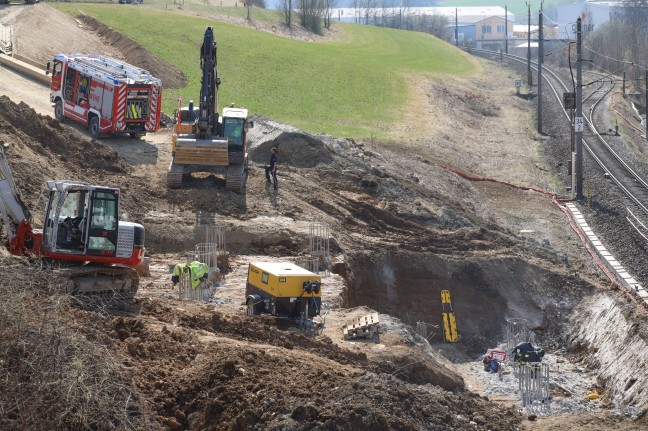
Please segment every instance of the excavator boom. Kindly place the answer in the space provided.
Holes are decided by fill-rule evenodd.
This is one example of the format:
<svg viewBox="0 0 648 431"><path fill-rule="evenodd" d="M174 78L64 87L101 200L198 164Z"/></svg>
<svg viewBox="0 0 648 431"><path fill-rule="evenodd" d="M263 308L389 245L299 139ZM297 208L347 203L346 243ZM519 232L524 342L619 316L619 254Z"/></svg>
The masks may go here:
<svg viewBox="0 0 648 431"><path fill-rule="evenodd" d="M31 214L21 199L17 191L13 177L3 150L0 147L0 215L6 228L11 252L19 255L24 247L24 238L27 232L31 233Z"/></svg>
<svg viewBox="0 0 648 431"><path fill-rule="evenodd" d="M181 99L172 140L172 160L167 171L167 187L172 188L182 188L184 178L195 172L207 172L225 176L225 189L237 192L243 191L247 177L247 164L246 135L248 128L253 127L253 122L247 120L248 109L229 107L224 109L220 119L218 112L218 90L221 82L217 70L217 46L213 27L207 26L200 52L200 66L202 71L200 99L196 109L190 100L188 107L182 107Z"/></svg>
<svg viewBox="0 0 648 431"><path fill-rule="evenodd" d="M208 26L205 31L203 43L201 47L201 54L200 63L202 71L201 86L201 91L199 107L200 116L197 123L197 134L199 139L203 139L208 135L217 135L217 127L218 123L217 116L217 94L220 81L217 75L216 62L216 52L217 46L214 38L213 27Z"/></svg>

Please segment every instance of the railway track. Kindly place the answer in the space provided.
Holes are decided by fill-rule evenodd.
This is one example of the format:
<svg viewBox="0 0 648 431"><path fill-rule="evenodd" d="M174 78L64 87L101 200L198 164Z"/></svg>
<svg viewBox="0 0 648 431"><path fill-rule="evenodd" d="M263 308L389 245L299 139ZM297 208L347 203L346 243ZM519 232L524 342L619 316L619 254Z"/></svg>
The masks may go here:
<svg viewBox="0 0 648 431"><path fill-rule="evenodd" d="M618 188L629 200L625 209L625 217L628 222L644 240L648 241L648 223L646 219L648 215L648 183L638 171L645 169L641 161L634 157L622 156L618 150L624 147L623 138L610 133L610 127L599 113L604 102L612 93L615 88L616 83L613 77L595 72L583 71L583 95L582 110L586 128L583 134L583 146L588 156L599 165L607 179L615 184ZM573 81L543 65L543 82L547 84L558 103L562 104L562 92L575 92ZM522 57L509 54L501 54L505 59L527 65L527 59ZM499 57L501 53L485 50L470 50L479 54ZM563 113L566 121L571 124L570 113L562 107ZM537 62L531 61L531 68L537 72ZM584 172L585 178L592 173Z"/></svg>

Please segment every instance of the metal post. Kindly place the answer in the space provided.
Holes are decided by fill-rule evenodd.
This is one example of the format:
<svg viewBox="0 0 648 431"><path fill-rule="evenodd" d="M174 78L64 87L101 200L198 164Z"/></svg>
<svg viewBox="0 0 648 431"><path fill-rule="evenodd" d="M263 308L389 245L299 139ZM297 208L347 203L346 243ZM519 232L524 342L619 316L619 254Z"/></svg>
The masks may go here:
<svg viewBox="0 0 648 431"><path fill-rule="evenodd" d="M539 12L539 33L538 60L538 72L537 105L537 127L538 133L542 134L542 94L541 90L542 82L542 74L543 52L543 19L542 2L541 4L541 8Z"/></svg>
<svg viewBox="0 0 648 431"><path fill-rule="evenodd" d="M505 53L508 54L508 18L507 5L505 5Z"/></svg>
<svg viewBox="0 0 648 431"><path fill-rule="evenodd" d="M458 9L455 9L455 38L457 48L459 46L458 41Z"/></svg>
<svg viewBox="0 0 648 431"><path fill-rule="evenodd" d="M574 170L575 150L575 137L573 124L574 120L574 109L569 109L570 121L570 157L569 161L568 174L571 179L571 190L575 190L575 184L576 186Z"/></svg>
<svg viewBox="0 0 648 431"><path fill-rule="evenodd" d="M531 48L530 44L531 38L530 22L531 16L530 2L527 2L528 8L528 35L527 39L528 44L527 51L527 64L528 84L530 88L532 85L531 58Z"/></svg>
<svg viewBox="0 0 648 431"><path fill-rule="evenodd" d="M646 71L645 76L645 103L644 107L645 111L645 117L646 135L646 139L648 142L648 71Z"/></svg>
<svg viewBox="0 0 648 431"><path fill-rule="evenodd" d="M317 268L312 272L319 272L319 263L321 263L326 277L330 270L331 260L329 244L330 242L330 229L328 223L324 222L314 222L310 224L309 240L310 240L310 257L317 259Z"/></svg>
<svg viewBox="0 0 648 431"><path fill-rule="evenodd" d="M576 90L576 116L574 120L576 155L576 164L575 168L576 182L575 199L581 199L584 197L583 192L583 144L582 139L584 124L582 110L582 27L581 18L577 18L577 67Z"/></svg>

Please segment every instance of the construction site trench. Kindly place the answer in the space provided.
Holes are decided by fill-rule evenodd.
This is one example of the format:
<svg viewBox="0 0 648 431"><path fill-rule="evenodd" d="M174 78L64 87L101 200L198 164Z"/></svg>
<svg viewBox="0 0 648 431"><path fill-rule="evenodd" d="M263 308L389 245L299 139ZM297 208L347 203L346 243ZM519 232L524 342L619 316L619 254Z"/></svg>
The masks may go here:
<svg viewBox="0 0 648 431"><path fill-rule="evenodd" d="M0 67L0 139L24 202L34 211L34 226L43 226L41 188L46 180L68 178L121 187L123 216L144 225L152 276L143 278L134 304L125 310L87 308L57 293L59 280L36 262L2 253L0 273L6 281L0 290L0 363L2 368L0 428L54 429L61 426L100 429L338 429L361 430L420 429L596 429L642 430L648 427L647 323L646 308L605 278L551 197L504 184L518 184L552 191L565 189L546 153L561 137L540 137L532 129L533 104L515 96L514 72L480 60L483 76L472 80L416 81L417 109L436 119L413 132L420 119L405 120L401 141L360 141L310 133L256 114L250 137L250 171L245 194L225 192L223 177L196 174L182 190L167 190L164 177L171 157L169 129L134 140L117 136L92 141L83 127L55 121L47 89ZM323 297L329 311L322 335L306 338L295 325L269 316L247 319L243 303L247 264L252 261L294 261L307 257L311 223L320 221L330 226L330 274L323 278ZM511 372L500 378L483 370L481 356L506 342L507 320L525 319L535 341L545 349L553 377L552 410L530 413L522 407L516 381ZM224 280L207 302L180 301L170 279L169 266L190 260L203 225L215 222L224 227L229 261ZM74 384L68 388L78 413L62 423L56 407L65 405L62 385L37 386L53 377L41 369L28 371L29 355L44 355L43 363L72 379L87 375L68 367L74 354L104 367L89 367L87 376L106 375L106 386L133 402L126 408L100 392L86 404ZM341 328L347 321L374 311L380 313L380 332L371 339L344 340ZM36 59L51 57L51 48L28 38L29 23L57 11L38 3L15 29ZM61 13L57 28L101 39L118 37L90 18L78 23ZM458 343L443 343L441 290L450 291L460 339ZM265 184L264 168L271 147L278 147L280 191L275 192ZM42 332L70 347L58 358L28 328L40 326ZM447 168L484 178L498 178L501 182L467 180ZM495 114L477 115L480 102L499 106ZM415 331L418 321L428 325L428 343ZM106 54L118 55L119 44L105 43ZM24 338L23 351L7 341ZM472 137L475 129L484 130L479 142ZM595 385L601 398L589 399ZM44 398L52 405L38 411ZM46 308L49 321L38 318ZM183 74L174 72L180 88Z"/></svg>

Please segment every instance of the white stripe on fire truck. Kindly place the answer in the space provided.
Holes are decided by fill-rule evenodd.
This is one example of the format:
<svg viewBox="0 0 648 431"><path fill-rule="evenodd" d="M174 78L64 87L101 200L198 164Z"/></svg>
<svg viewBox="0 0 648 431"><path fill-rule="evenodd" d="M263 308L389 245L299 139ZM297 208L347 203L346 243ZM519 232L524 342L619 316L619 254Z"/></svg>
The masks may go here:
<svg viewBox="0 0 648 431"><path fill-rule="evenodd" d="M157 114L157 110L158 94L159 89L157 86L153 86L152 89L149 109L148 112L149 117L147 124L146 129L150 131L155 131L155 123Z"/></svg>
<svg viewBox="0 0 648 431"><path fill-rule="evenodd" d="M115 127L119 130L124 130L126 126L124 119L125 114L127 93L126 90L126 86L119 86L116 91L117 105L117 112L116 117L117 121L122 123L122 127Z"/></svg>

